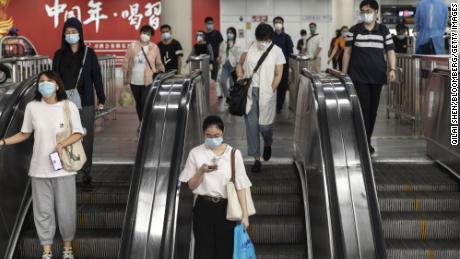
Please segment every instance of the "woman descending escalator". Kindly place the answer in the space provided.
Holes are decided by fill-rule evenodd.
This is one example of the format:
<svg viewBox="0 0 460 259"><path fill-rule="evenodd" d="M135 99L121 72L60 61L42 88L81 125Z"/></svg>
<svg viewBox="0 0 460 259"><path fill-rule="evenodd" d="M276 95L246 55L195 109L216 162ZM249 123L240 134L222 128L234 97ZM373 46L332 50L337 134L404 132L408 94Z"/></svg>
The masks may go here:
<svg viewBox="0 0 460 259"><path fill-rule="evenodd" d="M33 211L35 226L40 242L43 247L43 259L53 259L52 248L57 224L64 244L62 259L73 259L72 244L76 230L76 188L75 171L65 170L56 163L65 148L81 140L84 133L77 106L68 100L63 84L58 74L52 71L44 71L38 77L38 85L34 100L26 106L22 127L20 132L8 138L0 140L0 146L18 144L28 139L34 133L34 139L33 152L29 172L32 189ZM70 133L60 139L64 132Z"/></svg>
<svg viewBox="0 0 460 259"><path fill-rule="evenodd" d="M189 187L197 197L193 213L193 230L195 238L195 245L196 259L232 259L234 246L234 229L238 222L227 220L227 184L232 178L232 161L234 161L234 166L235 172L234 181L237 192L238 200L243 212L243 216L241 222L246 228L249 227L249 217L246 202L246 193L252 185L246 173L243 159L240 151L223 142L224 128L224 124L221 118L217 116L208 116L203 123L203 132L205 139L204 144L198 146L191 150L189 154L184 168L180 176L180 181L188 183Z"/></svg>

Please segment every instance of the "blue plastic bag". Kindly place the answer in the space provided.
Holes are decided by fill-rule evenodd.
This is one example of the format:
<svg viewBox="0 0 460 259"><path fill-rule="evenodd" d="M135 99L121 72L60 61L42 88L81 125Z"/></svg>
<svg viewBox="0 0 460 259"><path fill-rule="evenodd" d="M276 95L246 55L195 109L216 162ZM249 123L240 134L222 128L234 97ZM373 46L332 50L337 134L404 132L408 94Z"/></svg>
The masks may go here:
<svg viewBox="0 0 460 259"><path fill-rule="evenodd" d="M257 259L254 246L248 234L245 229L245 227L241 224L239 224L235 227L234 232L234 242L233 259Z"/></svg>

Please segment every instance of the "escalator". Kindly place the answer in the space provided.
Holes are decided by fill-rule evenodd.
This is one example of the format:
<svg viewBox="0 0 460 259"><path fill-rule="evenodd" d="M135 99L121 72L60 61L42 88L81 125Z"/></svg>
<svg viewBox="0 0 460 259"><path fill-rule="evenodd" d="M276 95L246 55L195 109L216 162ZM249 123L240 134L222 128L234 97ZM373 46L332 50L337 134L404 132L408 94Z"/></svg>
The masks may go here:
<svg viewBox="0 0 460 259"><path fill-rule="evenodd" d="M94 190L90 192L84 192L77 188L77 232L73 244L75 258L116 258L119 252L123 221L125 214L131 183L133 179L133 164L95 164L92 171ZM42 249L35 231L31 206L30 182L27 175L32 148L33 140L28 141L18 145L5 147L0 152L0 194L2 198L0 204L1 216L0 249L0 258L41 258ZM0 115L1 137L9 136L19 131L22 123L25 106L34 97L36 76L2 93L0 103L2 113ZM149 94L147 104L152 106L159 87L162 83L172 78L175 73L167 73L157 77ZM62 242L57 228L53 253L56 258L60 258L62 249ZM142 128L140 134L148 136L149 132ZM143 142L139 142L139 149L143 148Z"/></svg>

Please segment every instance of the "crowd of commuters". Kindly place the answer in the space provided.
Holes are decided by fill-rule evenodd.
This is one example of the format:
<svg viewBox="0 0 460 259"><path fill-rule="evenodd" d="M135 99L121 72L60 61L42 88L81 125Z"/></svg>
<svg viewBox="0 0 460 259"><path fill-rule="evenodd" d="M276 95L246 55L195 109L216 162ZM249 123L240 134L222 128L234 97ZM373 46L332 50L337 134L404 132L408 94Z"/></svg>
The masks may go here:
<svg viewBox="0 0 460 259"><path fill-rule="evenodd" d="M76 229L76 173L62 169L56 172L49 160L49 154L60 151L82 139L87 161L80 171L82 191L92 191L91 171L94 135L95 110L104 108L105 96L100 66L94 50L85 45L81 21L71 17L64 24L61 47L55 52L52 70L43 72L37 78L37 87L34 100L26 106L21 132L0 141L0 146L17 144L26 140L33 134L34 146L29 172L32 184L33 209L35 226L43 249L43 259L52 259L52 247L57 224L64 243L62 258L73 259L72 244ZM219 82L222 97L229 98L229 90L237 80L253 77L248 92L244 118L249 156L255 159L250 171L257 173L261 171L262 165L261 158L267 162L272 157L273 125L276 116L283 108L289 81L289 68L287 61L293 52L294 45L291 36L286 32L283 17L273 18L273 24L261 23L255 29L255 41L243 50L238 43L237 30L233 27L227 28L225 38L216 30L213 17L207 17L204 22L205 30L196 31L194 44L189 57L206 54L210 57L212 79ZM231 160L235 159L235 185L243 212L242 222L246 228L249 224L245 192L251 185L244 166L243 155L224 141L224 122L217 116L208 116L203 123L204 144L192 149L180 177L198 197L195 204L193 225L197 258L232 258L234 222L226 219L227 198L226 185L231 176ZM354 85L361 105L370 153L374 152L371 142L382 88L388 81L394 81L396 76L396 52L407 53L408 29L403 23L396 26L397 35L392 35L386 26L377 22L379 6L376 0L363 0L359 7L362 22L349 27L342 26L330 43L327 63L349 75ZM142 121L145 98L157 73L171 71L182 72L184 54L180 42L173 37L171 25L164 24L160 27L161 41L156 44L151 41L156 31L150 26L145 24L140 30L139 37L127 48L123 68L125 86L129 84L135 100L138 119ZM416 28L418 35L417 52L443 53L439 33L445 26L445 5L439 0L422 0L417 9ZM322 38L317 32L317 24L312 22L308 26L309 31L302 30L296 47L299 54L308 56L312 73L321 73ZM58 142L55 135L64 130L66 123L70 123L71 135ZM435 14L440 15L440 19L424 19ZM254 72L261 59L261 66ZM261 136L263 141L263 148L261 153Z"/></svg>

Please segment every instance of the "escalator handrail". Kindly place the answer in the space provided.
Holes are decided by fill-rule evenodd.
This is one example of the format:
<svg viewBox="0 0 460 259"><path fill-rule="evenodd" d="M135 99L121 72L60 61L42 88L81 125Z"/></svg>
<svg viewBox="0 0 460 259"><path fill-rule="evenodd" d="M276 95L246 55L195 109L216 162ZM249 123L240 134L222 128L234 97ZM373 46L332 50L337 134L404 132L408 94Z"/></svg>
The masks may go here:
<svg viewBox="0 0 460 259"><path fill-rule="evenodd" d="M141 123L141 129L139 135L138 147L130 185L129 196L126 208L123 225L121 239L119 258L129 253L122 251L127 251L132 247L131 245L136 214L136 208L138 201L138 194L143 173L144 173L144 164L148 155L145 143L150 133L145 130L149 123L145 123L150 117L153 110L152 108L157 98L159 88L164 81L174 76L176 71L171 71L171 72L159 74L155 79L146 97L143 115L143 123Z"/></svg>
<svg viewBox="0 0 460 259"><path fill-rule="evenodd" d="M2 112L0 116L0 139L4 138L10 128L16 112L18 109L22 99L35 85L38 76L33 76L29 79L17 84L16 88L9 98L3 102ZM4 253L4 259L12 259L17 245L24 222L32 202L32 198L30 194L30 181L28 178L26 185L24 195L21 201L20 207L13 226L8 244Z"/></svg>
<svg viewBox="0 0 460 259"><path fill-rule="evenodd" d="M334 184L332 184L333 180L331 178L334 174L334 166L332 152L332 147L330 141L329 126L328 121L319 119L318 124L321 140L321 149L322 157L324 161L323 165L323 169L327 178L328 184L328 192L325 193L326 198L332 206L330 206L331 220L331 227L330 231L332 235L330 238L334 252L338 255L343 254L345 249L341 246L340 236L332 234L342 229L340 221L338 219L337 215L339 215L338 209L339 205L337 200L330 198L337 196L337 191ZM322 88L320 87L315 87L314 90L315 98L318 104L318 109L319 113L318 118L327 118L326 97ZM303 69L301 73L313 82L313 85L322 85L318 75L312 73L307 69ZM306 241L311 243L311 240Z"/></svg>
<svg viewBox="0 0 460 259"><path fill-rule="evenodd" d="M374 242L376 249L376 253L379 258L386 258L386 250L379 204L372 163L368 146L369 144L366 137L357 138L360 158L363 169L363 178L365 179L366 189L366 194L369 204L370 214L372 218L372 222ZM339 71L331 69L327 69L326 72L339 79L345 87L352 105L353 116L354 120L355 130L358 136L366 136L365 128L362 111L360 105L358 96L351 80L347 75Z"/></svg>
<svg viewBox="0 0 460 259"><path fill-rule="evenodd" d="M185 144L185 138L187 126L187 123L190 111L190 103L192 100L195 89L194 81L201 76L201 71L195 71L186 77L181 97L178 113L177 124L177 128L174 143L174 149L171 163L169 184L167 196L165 219L166 224L164 224L163 233L163 239L161 247L160 258L172 258L174 254L175 232L177 224L177 217L178 205L177 201L180 194L180 188L181 184L178 179L181 172L181 165Z"/></svg>

